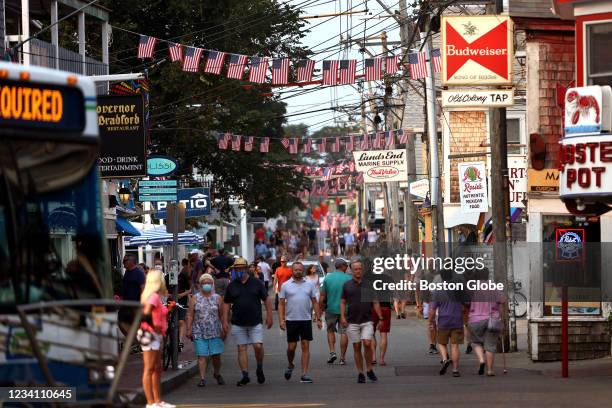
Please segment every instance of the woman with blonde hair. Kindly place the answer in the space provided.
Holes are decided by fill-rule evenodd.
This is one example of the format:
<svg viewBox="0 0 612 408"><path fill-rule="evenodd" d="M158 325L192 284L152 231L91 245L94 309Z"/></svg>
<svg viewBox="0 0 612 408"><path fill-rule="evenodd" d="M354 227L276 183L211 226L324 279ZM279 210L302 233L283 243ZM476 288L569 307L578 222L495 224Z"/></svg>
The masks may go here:
<svg viewBox="0 0 612 408"><path fill-rule="evenodd" d="M161 302L161 296L167 296L167 291L162 272L157 269L151 269L147 275L140 301L143 306L143 319L137 337L143 351L144 370L142 378L143 388L147 402L146 408L175 408L175 406L161 400L161 389L160 385L161 373L161 350L163 339L167 329L167 320L168 308Z"/></svg>
<svg viewBox="0 0 612 408"><path fill-rule="evenodd" d="M209 274L204 274L200 277L196 294L190 300L187 321L187 329L195 347L195 351L198 361L200 380L197 387L202 387L206 386L205 375L207 362L206 359L211 358L213 367L213 376L219 385L224 385L225 382L220 373L221 362L220 357L224 350L224 344L223 340L226 335L221 322L224 321L223 310L223 298L214 291L214 278Z"/></svg>

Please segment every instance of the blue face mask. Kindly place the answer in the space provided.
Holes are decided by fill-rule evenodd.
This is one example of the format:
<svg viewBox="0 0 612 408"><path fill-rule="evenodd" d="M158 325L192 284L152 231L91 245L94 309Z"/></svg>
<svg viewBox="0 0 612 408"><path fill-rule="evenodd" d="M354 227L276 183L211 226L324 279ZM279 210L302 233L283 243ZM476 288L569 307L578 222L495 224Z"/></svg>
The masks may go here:
<svg viewBox="0 0 612 408"><path fill-rule="evenodd" d="M203 284L202 286L202 290L205 292L211 292L212 290L212 284Z"/></svg>
<svg viewBox="0 0 612 408"><path fill-rule="evenodd" d="M243 278L245 272L243 271L234 270L233 272L235 277L235 279L237 279L239 280Z"/></svg>

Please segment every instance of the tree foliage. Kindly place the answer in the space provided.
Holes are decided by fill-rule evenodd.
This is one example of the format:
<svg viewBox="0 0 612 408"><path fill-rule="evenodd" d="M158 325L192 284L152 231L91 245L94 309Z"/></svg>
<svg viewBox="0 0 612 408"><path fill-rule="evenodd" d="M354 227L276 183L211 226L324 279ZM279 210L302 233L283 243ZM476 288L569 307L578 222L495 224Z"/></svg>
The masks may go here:
<svg viewBox="0 0 612 408"><path fill-rule="evenodd" d="M154 61L141 61L136 59L137 36L114 28L111 52L111 68L115 73L147 70L151 86L151 152L172 155L179 159L184 177L190 178L192 165L214 177L213 190L219 212L227 216L230 212L229 199L233 198L244 201L245 207L266 209L271 217L301 205L294 193L303 187L306 180L289 165L295 158L288 155L278 141L283 135L285 103L268 88L230 79L212 74L182 72L180 64L161 60L167 59L167 44L158 41ZM107 0L106 4L111 10L111 21L114 26L183 44L247 55L268 56L285 56L295 60L308 56L308 52L300 43L307 30L297 8L271 0L127 0L119 2ZM215 137L218 132L271 138L270 154L260 154L257 139L252 152L219 151Z"/></svg>

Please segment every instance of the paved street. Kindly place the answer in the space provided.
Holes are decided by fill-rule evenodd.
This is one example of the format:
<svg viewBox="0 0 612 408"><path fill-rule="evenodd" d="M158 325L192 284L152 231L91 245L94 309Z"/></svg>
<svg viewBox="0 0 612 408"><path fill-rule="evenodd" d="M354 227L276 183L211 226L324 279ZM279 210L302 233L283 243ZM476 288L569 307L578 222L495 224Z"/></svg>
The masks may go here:
<svg viewBox="0 0 612 408"><path fill-rule="evenodd" d="M222 372L228 384L219 387L211 380L205 389L196 387L197 376L163 398L186 407L298 407L404 407L408 406L423 407L451 406L456 407L535 407L554 403L554 407L570 407L595 406L607 406L612 398L611 377L579 375L584 378L559 379L557 375L559 364L531 364L522 354L510 356L508 360L509 370L507 375L502 374L501 357L497 363L497 377L491 378L479 377L476 373L477 365L475 356L462 355L461 378L452 378L449 373L442 378L437 374L438 357L425 354L425 322L412 317L405 320L393 320L390 349L387 359L388 366L375 368L379 383L356 384L356 371L351 361L352 354L349 350L346 366L326 365L327 349L324 331L317 331L311 347L313 384L299 384L299 365L294 372L294 377L288 383L282 376L286 365L284 335L276 326L266 333L266 359L264 365L267 381L263 386L255 383L254 366L251 370L252 383L241 389L234 385L239 376L233 343L229 340L224 356ZM255 364L251 354L250 363Z"/></svg>

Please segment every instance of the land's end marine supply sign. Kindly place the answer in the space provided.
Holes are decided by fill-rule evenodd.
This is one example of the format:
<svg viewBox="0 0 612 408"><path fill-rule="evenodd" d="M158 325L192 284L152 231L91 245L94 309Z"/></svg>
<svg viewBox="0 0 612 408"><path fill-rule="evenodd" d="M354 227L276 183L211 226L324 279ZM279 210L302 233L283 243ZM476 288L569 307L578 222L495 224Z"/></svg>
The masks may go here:
<svg viewBox="0 0 612 408"><path fill-rule="evenodd" d="M479 213L488 211L488 199L486 175L485 166L485 162L473 162L471 163L458 163L458 170L461 207L462 213Z"/></svg>
<svg viewBox="0 0 612 408"><path fill-rule="evenodd" d="M211 211L211 203L210 188L189 188L178 190L178 201L185 204L185 218L210 215ZM154 202L153 205L156 211L155 218L160 219L165 219L167 215L166 209L169 203L165 201L160 201L158 202Z"/></svg>
<svg viewBox="0 0 612 408"><path fill-rule="evenodd" d="M393 150L359 151L353 153L357 171L363 172L365 183L375 183L397 181L408 181L407 173L406 156L405 150L401 149L395 149Z"/></svg>
<svg viewBox="0 0 612 408"><path fill-rule="evenodd" d="M39 130L53 129L68 132L79 132L84 129L85 121L85 109L83 93L76 87L66 87L49 84L33 83L28 83L6 80L0 80L0 127L9 128L32 132Z"/></svg>
<svg viewBox="0 0 612 408"><path fill-rule="evenodd" d="M490 85L511 84L513 52L513 29L512 20L507 16L442 16L442 81L444 85Z"/></svg>
<svg viewBox="0 0 612 408"><path fill-rule="evenodd" d="M99 162L101 177L110 178L123 178L145 176L147 172L145 149L145 128L143 112L144 108L142 96L129 95L125 96L98 96L98 122L101 141L101 153Z"/></svg>

